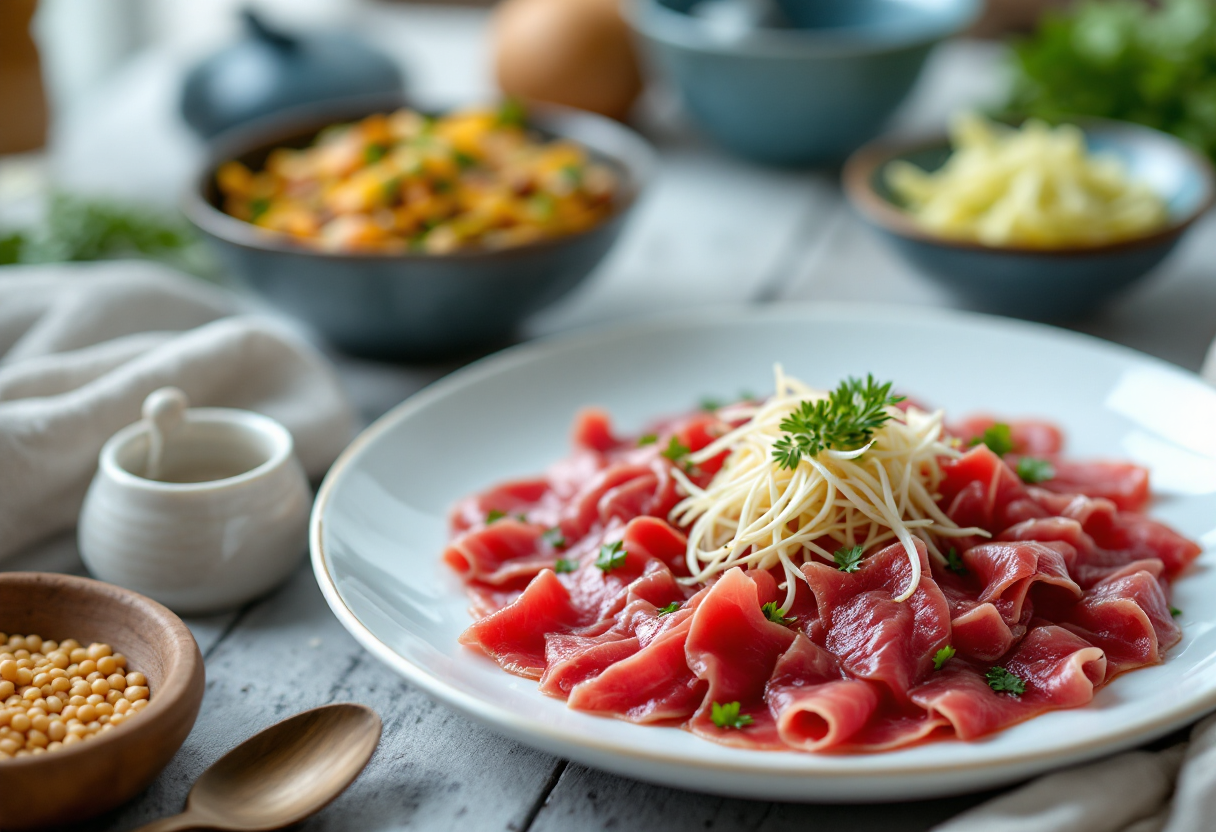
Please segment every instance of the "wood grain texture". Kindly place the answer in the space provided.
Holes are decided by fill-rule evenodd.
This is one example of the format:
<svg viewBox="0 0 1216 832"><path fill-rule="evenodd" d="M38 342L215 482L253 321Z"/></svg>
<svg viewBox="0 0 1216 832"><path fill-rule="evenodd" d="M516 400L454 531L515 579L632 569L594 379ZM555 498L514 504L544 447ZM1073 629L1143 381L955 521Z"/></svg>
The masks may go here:
<svg viewBox="0 0 1216 832"><path fill-rule="evenodd" d="M0 761L0 829L16 830L79 822L131 799L155 779L184 741L198 714L204 686L204 662L192 635L173 613L151 600L122 588L75 576L27 572L0 573L0 632L38 635L59 641L73 637L82 643L103 642L129 658L129 668L146 674L151 692L148 708L129 723L79 744L36 757Z"/></svg>

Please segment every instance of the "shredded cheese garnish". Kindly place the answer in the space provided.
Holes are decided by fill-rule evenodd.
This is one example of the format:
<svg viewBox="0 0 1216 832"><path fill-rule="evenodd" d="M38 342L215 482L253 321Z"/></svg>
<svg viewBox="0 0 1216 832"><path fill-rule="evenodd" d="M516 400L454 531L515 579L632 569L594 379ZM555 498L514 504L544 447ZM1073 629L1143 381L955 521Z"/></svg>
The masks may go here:
<svg viewBox="0 0 1216 832"><path fill-rule="evenodd" d="M826 449L812 457L803 457L792 470L773 459L773 446L784 434L779 425L805 401L827 399L828 395L786 375L777 364L774 396L763 403L740 403L719 411L727 421L748 420L687 458L695 466L729 450L725 464L705 489L699 488L676 468L672 471L686 496L672 511L669 519L682 527L690 526L686 555L691 584L705 582L735 566L769 569L781 564L786 577L784 611L794 603L797 580L806 580L799 566L818 558L832 565L836 548L861 545L868 554L894 540L903 545L912 567L912 579L895 600L904 601L917 590L922 569L914 540L921 539L932 557L945 563L942 541L971 535L990 536L982 528L960 528L943 513L933 498L943 477L939 461L959 457L961 451L943 439L943 413L887 407L888 420L874 433L869 444L854 450Z"/></svg>

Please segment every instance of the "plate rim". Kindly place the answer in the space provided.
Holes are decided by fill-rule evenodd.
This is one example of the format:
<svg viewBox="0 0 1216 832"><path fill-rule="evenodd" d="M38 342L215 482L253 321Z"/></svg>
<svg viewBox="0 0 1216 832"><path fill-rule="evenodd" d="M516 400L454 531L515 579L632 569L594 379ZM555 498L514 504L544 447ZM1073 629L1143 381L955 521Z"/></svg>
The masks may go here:
<svg viewBox="0 0 1216 832"><path fill-rule="evenodd" d="M1095 758L1159 738L1216 710L1216 684L1204 694L1098 737L1047 750L1014 752L983 760L883 765L884 754L838 755L789 752L808 766L771 766L762 761L774 753L757 751L747 764L699 759L635 747L628 740L614 741L563 732L538 719L527 717L457 688L393 650L356 616L342 597L331 574L323 540L325 511L347 468L381 436L418 409L497 372L541 358L554 351L650 331L713 324L717 321L790 319L833 313L880 318L897 314L906 316L907 308L890 303L810 302L743 305L714 305L594 325L538 338L486 355L420 389L370 424L344 449L325 476L316 496L309 522L310 563L323 596L340 623L368 651L433 698L498 731L545 750L579 748L599 755L598 767L607 768L603 756L715 772L788 779L792 777L845 778L935 777L964 771L977 773L976 782L999 783L1002 770L1023 772L1030 765L1037 772ZM1043 324L953 309L918 307L915 314L922 320L978 324L1084 346L1186 377L1210 391L1211 387L1195 373L1132 348L1083 333ZM865 760L864 767L815 766L818 761ZM960 793L982 787L963 784L959 788L938 790L934 794ZM648 779L642 772L620 770L625 775ZM753 790L743 789L735 794L756 796Z"/></svg>

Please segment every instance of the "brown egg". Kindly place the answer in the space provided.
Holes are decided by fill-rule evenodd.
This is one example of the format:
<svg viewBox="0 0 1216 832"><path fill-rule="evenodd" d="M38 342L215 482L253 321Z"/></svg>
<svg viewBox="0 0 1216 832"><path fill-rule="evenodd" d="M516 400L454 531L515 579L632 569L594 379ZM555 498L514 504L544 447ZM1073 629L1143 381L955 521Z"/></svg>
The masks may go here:
<svg viewBox="0 0 1216 832"><path fill-rule="evenodd" d="M618 0L504 0L496 11L493 23L493 43L496 75L500 88L508 95L531 100L551 102L596 112L623 120L643 86L630 28L621 17Z"/></svg>

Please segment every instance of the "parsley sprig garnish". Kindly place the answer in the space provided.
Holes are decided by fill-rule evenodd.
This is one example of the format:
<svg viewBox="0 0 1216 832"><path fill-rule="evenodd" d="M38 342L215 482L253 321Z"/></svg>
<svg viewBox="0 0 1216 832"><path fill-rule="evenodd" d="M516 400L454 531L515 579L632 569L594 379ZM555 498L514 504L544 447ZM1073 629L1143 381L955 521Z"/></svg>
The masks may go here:
<svg viewBox="0 0 1216 832"><path fill-rule="evenodd" d="M865 381L849 377L824 399L813 402L805 401L778 425L786 434L774 444L772 454L774 460L783 468L794 470L804 458L812 458L825 450L856 450L869 442L873 435L890 417L885 408L903 401L904 397L890 395L891 381L880 385L869 374Z"/></svg>
<svg viewBox="0 0 1216 832"><path fill-rule="evenodd" d="M956 655L956 650L950 645L946 645L935 653L933 658L934 670L941 670L945 663Z"/></svg>
<svg viewBox="0 0 1216 832"><path fill-rule="evenodd" d="M1005 668L998 666L994 666L987 671L985 678L990 688L994 691L999 693L1003 692L1015 695L1024 694L1026 686L1023 680Z"/></svg>
<svg viewBox="0 0 1216 832"><path fill-rule="evenodd" d="M1050 461L1031 457L1022 457L1017 461L1016 472L1022 481L1029 484L1035 484L1053 479L1056 475L1056 470Z"/></svg>
<svg viewBox="0 0 1216 832"><path fill-rule="evenodd" d="M666 449L661 452L662 456L678 464L691 452L689 447L685 446L676 436L672 436Z"/></svg>
<svg viewBox="0 0 1216 832"><path fill-rule="evenodd" d="M624 550L622 541L618 541L601 546L595 565L605 573L624 565L628 553Z"/></svg>
<svg viewBox="0 0 1216 832"><path fill-rule="evenodd" d="M972 447L982 444L987 446L991 451L999 456L1003 456L1013 450L1013 445L1010 425L1003 423L995 423L984 431L980 437L973 438L970 443Z"/></svg>
<svg viewBox="0 0 1216 832"><path fill-rule="evenodd" d="M838 569L843 572L850 573L854 572L859 568L864 551L863 547L859 545L851 548L841 548L836 551L833 556Z"/></svg>
<svg viewBox="0 0 1216 832"><path fill-rule="evenodd" d="M797 620L796 617L785 617L784 610L780 608L776 602L769 602L762 605L761 609L767 619L772 622L783 626L787 626Z"/></svg>
<svg viewBox="0 0 1216 832"><path fill-rule="evenodd" d="M946 565L949 570L960 575L966 575L968 570L964 564L960 555L955 547L950 547L946 554Z"/></svg>
<svg viewBox="0 0 1216 832"><path fill-rule="evenodd" d="M711 706L711 718L715 726L723 729L727 728L740 729L752 724L754 720L750 715L740 714L740 702L736 701L728 703L713 702Z"/></svg>
<svg viewBox="0 0 1216 832"><path fill-rule="evenodd" d="M579 564L575 561L570 559L560 558L555 563L554 568L554 572L558 574L569 573L574 572L577 568Z"/></svg>
<svg viewBox="0 0 1216 832"><path fill-rule="evenodd" d="M681 603L674 601L657 610L659 618L660 617L671 614L677 611L681 608Z"/></svg>

